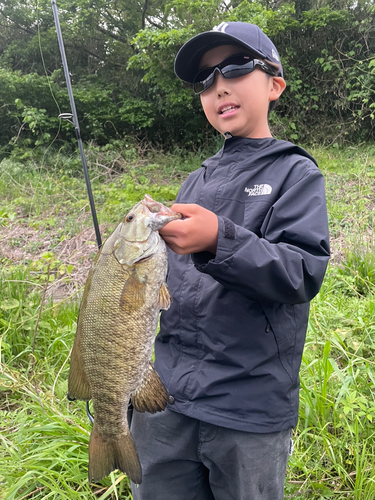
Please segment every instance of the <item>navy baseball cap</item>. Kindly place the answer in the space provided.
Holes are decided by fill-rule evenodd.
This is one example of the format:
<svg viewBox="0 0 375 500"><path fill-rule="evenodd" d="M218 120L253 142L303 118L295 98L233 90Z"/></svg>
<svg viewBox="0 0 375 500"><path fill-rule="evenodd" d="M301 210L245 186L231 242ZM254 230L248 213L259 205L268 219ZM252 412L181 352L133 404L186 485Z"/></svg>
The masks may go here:
<svg viewBox="0 0 375 500"><path fill-rule="evenodd" d="M188 83L193 83L195 77L199 70L199 64L204 54L209 50L221 45L228 45L237 44L242 46L257 58L268 61L278 68L280 76L284 76L279 55L275 46L272 42L257 25L244 22L224 22L219 25L214 27L211 31L204 32L193 37L183 45L176 56L174 69L178 78Z"/></svg>

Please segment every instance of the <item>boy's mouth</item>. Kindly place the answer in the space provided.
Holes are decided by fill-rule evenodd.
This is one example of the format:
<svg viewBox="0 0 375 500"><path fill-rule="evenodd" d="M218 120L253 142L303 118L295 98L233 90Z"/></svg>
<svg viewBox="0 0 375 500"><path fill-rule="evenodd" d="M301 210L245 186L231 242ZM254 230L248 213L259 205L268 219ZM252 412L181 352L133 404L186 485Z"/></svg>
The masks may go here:
<svg viewBox="0 0 375 500"><path fill-rule="evenodd" d="M222 115L230 113L238 109L239 107L240 106L230 103L226 103L218 107L218 114Z"/></svg>

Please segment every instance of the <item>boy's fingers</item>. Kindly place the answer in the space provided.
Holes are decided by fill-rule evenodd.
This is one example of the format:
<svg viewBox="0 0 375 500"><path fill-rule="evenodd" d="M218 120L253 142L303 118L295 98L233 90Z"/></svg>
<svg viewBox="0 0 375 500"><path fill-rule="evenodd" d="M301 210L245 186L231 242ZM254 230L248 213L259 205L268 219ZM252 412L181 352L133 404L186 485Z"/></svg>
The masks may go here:
<svg viewBox="0 0 375 500"><path fill-rule="evenodd" d="M187 220L198 213L200 209L205 210L198 205L194 204L172 204L171 210L176 212L181 213L184 219L178 219L167 223L164 227L159 230L159 233L164 237L168 235L175 235L177 231L177 233L184 232L183 228L182 223L186 224Z"/></svg>
<svg viewBox="0 0 375 500"><path fill-rule="evenodd" d="M164 226L160 229L159 228L159 233L164 237L170 235L174 235L178 230L180 226L178 225L182 222L184 222L183 220L179 219L180 220L171 221Z"/></svg>
<svg viewBox="0 0 375 500"><path fill-rule="evenodd" d="M205 250L216 253L217 240L218 236L218 220L216 215L212 212L197 204L173 204L171 209L182 214L184 218L170 222L158 231L169 247L175 252L180 254L193 253Z"/></svg>
<svg viewBox="0 0 375 500"><path fill-rule="evenodd" d="M173 204L171 208L174 211L180 213L184 216L186 217L191 216L197 213L201 207L199 205L193 204Z"/></svg>

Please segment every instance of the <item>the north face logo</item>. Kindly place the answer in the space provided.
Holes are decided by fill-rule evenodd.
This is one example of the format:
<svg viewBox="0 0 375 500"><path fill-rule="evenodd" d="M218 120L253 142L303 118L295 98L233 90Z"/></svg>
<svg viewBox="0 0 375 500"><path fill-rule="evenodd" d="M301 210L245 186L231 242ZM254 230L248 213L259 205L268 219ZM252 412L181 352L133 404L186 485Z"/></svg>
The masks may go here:
<svg viewBox="0 0 375 500"><path fill-rule="evenodd" d="M252 188L245 187L245 192L248 193L248 196L254 196L267 195L271 193L272 192L272 188L270 185L266 184L260 184L258 185L254 185L254 187Z"/></svg>

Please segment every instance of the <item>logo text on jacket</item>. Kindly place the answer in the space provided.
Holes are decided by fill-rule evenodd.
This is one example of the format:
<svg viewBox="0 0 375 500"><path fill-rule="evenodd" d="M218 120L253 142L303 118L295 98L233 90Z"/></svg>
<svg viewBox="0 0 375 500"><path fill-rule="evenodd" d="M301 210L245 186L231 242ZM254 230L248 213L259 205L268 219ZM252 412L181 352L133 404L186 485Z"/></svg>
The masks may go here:
<svg viewBox="0 0 375 500"><path fill-rule="evenodd" d="M254 196L267 195L271 193L272 191L272 187L268 184L258 184L260 185L255 184L253 188L251 188L245 187L245 192L248 193L248 196Z"/></svg>

